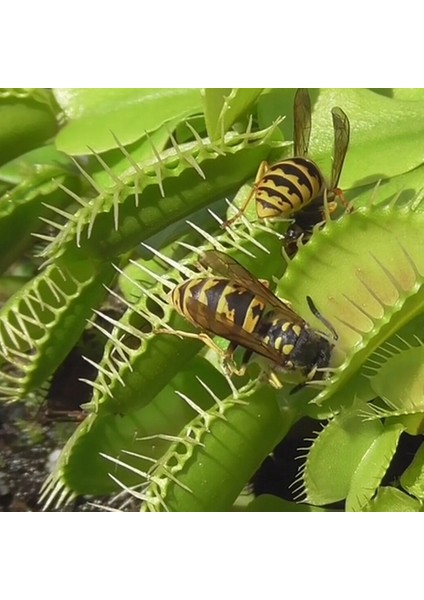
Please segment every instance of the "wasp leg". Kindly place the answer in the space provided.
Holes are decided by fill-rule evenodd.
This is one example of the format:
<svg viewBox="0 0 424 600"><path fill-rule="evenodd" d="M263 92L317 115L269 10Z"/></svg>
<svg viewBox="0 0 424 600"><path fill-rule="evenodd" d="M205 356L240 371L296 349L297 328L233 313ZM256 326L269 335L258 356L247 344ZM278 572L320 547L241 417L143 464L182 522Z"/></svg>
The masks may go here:
<svg viewBox="0 0 424 600"><path fill-rule="evenodd" d="M180 338L195 339L202 341L205 345L219 355L222 361L224 371L230 376L234 374L240 376L244 374L245 368L238 370L232 360L234 351L238 344L232 342L224 352L210 337L209 335L203 332L195 333L179 330L157 329L154 333L173 335L180 337Z"/></svg>
<svg viewBox="0 0 424 600"><path fill-rule="evenodd" d="M261 374L265 376L266 381L276 389L280 389L284 386L282 384L276 375L274 371L270 370L265 371ZM243 375L245 371L247 364L253 354L253 351L249 349L246 349L243 356L242 361L242 366L237 374Z"/></svg>
<svg viewBox="0 0 424 600"><path fill-rule="evenodd" d="M162 329L157 329L154 333L173 335L180 337L180 338L195 339L202 341L208 347L222 356L226 354L207 334L202 332L198 333L193 333L185 331L180 330Z"/></svg>
<svg viewBox="0 0 424 600"><path fill-rule="evenodd" d="M224 364L224 368L228 374L232 375L243 376L246 369L244 364L238 369L234 363L233 356L234 352L239 345L235 342L230 342L224 354L223 362Z"/></svg>
<svg viewBox="0 0 424 600"><path fill-rule="evenodd" d="M235 215L223 223L221 224L221 228L225 229L232 225L236 221L243 215L255 194L258 184L261 180L266 172L269 168L267 161L262 161L258 169L252 189L244 203L243 206L239 209Z"/></svg>
<svg viewBox="0 0 424 600"><path fill-rule="evenodd" d="M349 213L353 212L353 207L352 205L346 198L343 191L339 188L332 189L332 193L337 197L347 213Z"/></svg>
<svg viewBox="0 0 424 600"><path fill-rule="evenodd" d="M336 201L325 201L324 204L322 213L323 220L322 222L317 224L318 226L319 224L319 229L325 225L325 223L330 221L331 220L331 216L337 209L338 205Z"/></svg>
<svg viewBox="0 0 424 600"><path fill-rule="evenodd" d="M268 381L270 385L277 389L281 389L283 388L283 384L280 381L275 373L276 372L270 371L268 374Z"/></svg>

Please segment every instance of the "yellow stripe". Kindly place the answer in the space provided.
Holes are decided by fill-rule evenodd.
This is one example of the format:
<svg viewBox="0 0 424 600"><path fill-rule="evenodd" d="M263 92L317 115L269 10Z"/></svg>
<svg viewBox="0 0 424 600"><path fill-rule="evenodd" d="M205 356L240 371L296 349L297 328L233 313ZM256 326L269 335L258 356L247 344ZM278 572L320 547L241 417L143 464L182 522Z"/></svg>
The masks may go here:
<svg viewBox="0 0 424 600"><path fill-rule="evenodd" d="M302 330L300 326L298 325L293 325L292 330L298 338L300 335Z"/></svg>

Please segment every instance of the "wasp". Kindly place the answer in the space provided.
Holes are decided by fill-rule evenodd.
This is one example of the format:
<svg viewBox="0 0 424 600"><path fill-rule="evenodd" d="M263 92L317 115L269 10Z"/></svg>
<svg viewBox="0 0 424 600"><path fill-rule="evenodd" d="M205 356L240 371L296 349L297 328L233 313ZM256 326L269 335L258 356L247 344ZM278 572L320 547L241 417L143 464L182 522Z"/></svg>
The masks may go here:
<svg viewBox="0 0 424 600"><path fill-rule="evenodd" d="M293 222L287 230L283 238L283 244L286 254L291 258L295 255L299 247L300 239L303 245L308 242L315 229L322 227L327 219L329 214L335 210L338 204L333 199L338 196L348 212L351 212L351 208L344 198L343 192L338 188L338 184L349 144L350 134L350 125L348 117L339 107L334 107L332 111L333 128L334 132L333 159L331 179L329 187L324 189L322 194L316 198L300 211L295 214Z"/></svg>
<svg viewBox="0 0 424 600"><path fill-rule="evenodd" d="M300 374L303 380L311 380L318 371L317 379L321 379L323 372L329 365L333 345L325 334L315 331L298 315L292 309L288 303L282 301L265 285L234 259L219 251L212 250L204 253L200 263L210 269L221 277L202 277L190 279L176 286L171 293L171 301L176 310L189 322L209 334L216 335L229 340L230 344L225 354L226 358L231 358L238 345L246 349L241 364L246 365L253 352L269 360L276 369L289 373ZM307 297L309 307L313 313L337 339L337 334L329 322L320 315L311 298ZM216 349L210 337L203 340Z"/></svg>
<svg viewBox="0 0 424 600"><path fill-rule="evenodd" d="M311 106L309 92L305 89L298 89L294 99L294 157L282 160L270 166L267 162L261 162L253 187L243 206L236 215L227 221L224 226L231 224L245 211L252 198L255 198L258 219L275 218L295 218L294 227L288 230L286 240L287 246L293 245L303 233L305 242L315 226L324 219L325 197L327 198L329 211L333 212L338 204L333 200L337 196L347 206L342 191L337 187L349 144L350 132L349 118L339 106L332 109L332 115L334 134L334 143L331 179L328 185L318 166L307 157L311 131Z"/></svg>

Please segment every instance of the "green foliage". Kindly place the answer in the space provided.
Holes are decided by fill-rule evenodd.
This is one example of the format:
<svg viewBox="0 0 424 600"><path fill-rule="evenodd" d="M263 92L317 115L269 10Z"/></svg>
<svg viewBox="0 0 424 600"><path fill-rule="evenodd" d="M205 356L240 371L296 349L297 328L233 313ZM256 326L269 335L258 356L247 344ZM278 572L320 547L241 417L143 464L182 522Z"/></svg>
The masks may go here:
<svg viewBox="0 0 424 600"><path fill-rule="evenodd" d="M103 358L93 364L98 374L89 382L93 392L84 406L86 417L75 429L42 493L46 507L58 506L81 494L123 494L144 511L210 511L214 510L289 511L345 510L350 511L420 511L423 497L423 450L404 452L404 445L422 435L424 422L422 329L424 309L422 234L424 218L421 199L424 180L424 102L422 90L394 90L386 94L367 89L312 90L313 117L310 155L326 176L330 175L332 146L331 107L340 106L350 118L352 135L341 183L355 210L350 215L342 210L288 262L281 253L281 236L288 223L259 223L252 208L228 230L219 226L235 209L228 209L226 197L239 207L248 193L261 160L271 162L291 155L292 123L293 90L227 89L201 90L57 90L2 90L0 94L0 191L1 297L6 299L0 311L0 392L6 401L21 400L44 389L90 323L104 338ZM199 274L198 256L212 247L229 254L260 279L268 280L301 317L320 331L324 327L308 309L307 295L337 331L328 376L291 395L294 383L280 373L281 389L269 385L269 365L253 359L243 376L228 377L220 357L171 306L168 294L175 284ZM315 431L303 448L298 476L284 499L267 494L255 498L241 493L274 447L289 438L306 415L316 421ZM193 336L189 340L173 334L181 329Z"/></svg>
<svg viewBox="0 0 424 600"><path fill-rule="evenodd" d="M189 116L200 112L201 108L200 90L194 89L76 89L62 88L55 91L55 98L67 117L67 124L56 137L57 149L72 155L85 155L89 146L98 153L117 148L114 134L124 146L144 137L169 122L171 132L174 120L178 122Z"/></svg>

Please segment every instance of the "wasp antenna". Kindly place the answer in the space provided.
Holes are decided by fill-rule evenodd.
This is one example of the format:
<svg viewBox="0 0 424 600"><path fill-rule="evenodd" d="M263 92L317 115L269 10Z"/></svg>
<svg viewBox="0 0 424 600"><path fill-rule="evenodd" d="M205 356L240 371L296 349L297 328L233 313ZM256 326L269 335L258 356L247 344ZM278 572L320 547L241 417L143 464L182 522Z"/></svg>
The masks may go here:
<svg viewBox="0 0 424 600"><path fill-rule="evenodd" d="M321 321L333 335L334 340L338 340L338 335L336 331L329 321L323 317L316 307L311 297L310 296L306 296L307 303L309 308L313 315Z"/></svg>

